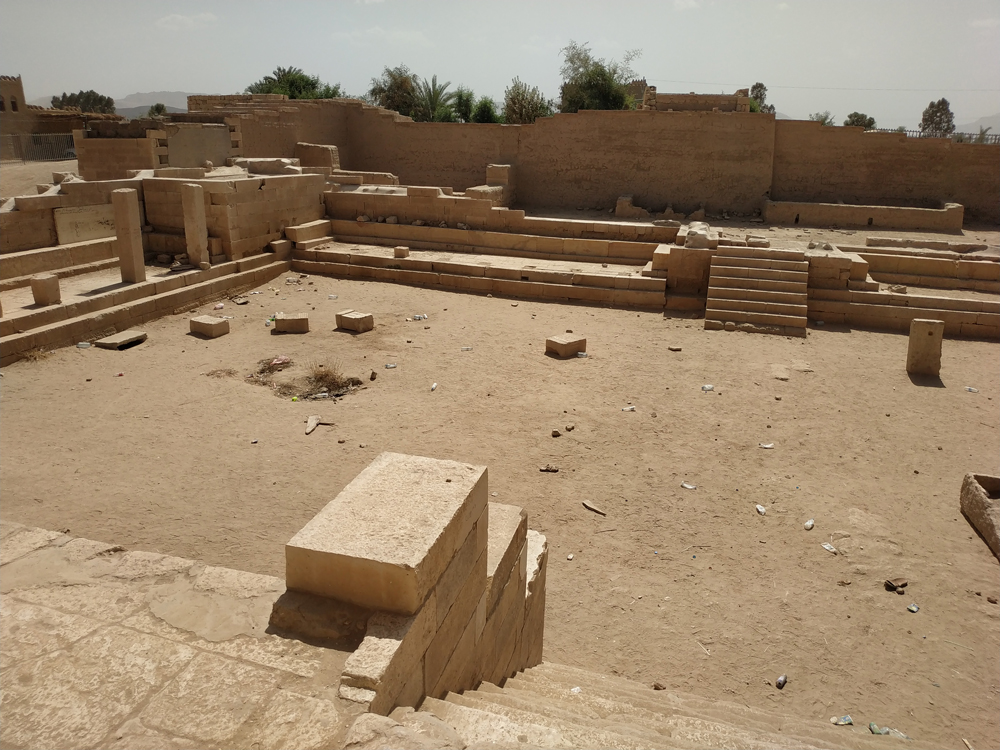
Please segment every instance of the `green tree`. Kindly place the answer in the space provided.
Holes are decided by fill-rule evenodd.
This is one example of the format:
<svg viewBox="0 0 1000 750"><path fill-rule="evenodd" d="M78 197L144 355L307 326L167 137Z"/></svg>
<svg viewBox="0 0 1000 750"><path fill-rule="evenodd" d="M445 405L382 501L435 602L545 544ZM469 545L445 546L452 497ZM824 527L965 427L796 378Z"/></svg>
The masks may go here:
<svg viewBox="0 0 1000 750"><path fill-rule="evenodd" d="M771 114L775 114L775 106L767 104L767 87L761 82L757 82L750 88L750 97L751 101L750 106L751 111Z"/></svg>
<svg viewBox="0 0 1000 750"><path fill-rule="evenodd" d="M993 128L990 126L984 127L980 126L979 132L974 141L974 142L978 144L982 144L986 143L988 131L989 131Z"/></svg>
<svg viewBox="0 0 1000 750"><path fill-rule="evenodd" d="M922 134L930 136L947 136L954 132L955 128L953 116L948 99L942 98L936 102L930 102L923 112L920 127Z"/></svg>
<svg viewBox="0 0 1000 750"><path fill-rule="evenodd" d="M552 116L554 104L551 100L546 100L537 87L530 87L515 76L511 85L505 90L503 118L506 124L532 124L538 117Z"/></svg>
<svg viewBox="0 0 1000 750"><path fill-rule="evenodd" d="M147 118L156 118L165 116L167 113L166 105L160 103L156 103L150 107L146 115Z"/></svg>
<svg viewBox="0 0 1000 750"><path fill-rule="evenodd" d="M51 102L52 108L59 109L78 108L81 112L115 114L115 106L113 98L101 95L94 90L82 91L74 94L64 93L60 96L53 96Z"/></svg>
<svg viewBox="0 0 1000 750"><path fill-rule="evenodd" d="M497 123L501 122L501 118L496 109L496 105L492 99L484 96L477 101L471 116L471 121L475 123Z"/></svg>
<svg viewBox="0 0 1000 750"><path fill-rule="evenodd" d="M818 122L822 125L827 126L831 126L835 124L835 117L828 111L809 114L808 118L809 120Z"/></svg>
<svg viewBox="0 0 1000 750"><path fill-rule="evenodd" d="M452 106L455 114L462 122L471 122L472 114L476 101L473 91L467 87L463 86L459 86L454 93L454 97Z"/></svg>
<svg viewBox="0 0 1000 750"><path fill-rule="evenodd" d="M321 81L318 76L311 76L296 67L285 68L279 67L271 74L248 86L244 92L248 94L284 94L290 99L320 99L337 98L342 96L342 91L339 83L332 86Z"/></svg>
<svg viewBox="0 0 1000 750"><path fill-rule="evenodd" d="M414 74L404 65L400 65L394 68L385 67L382 74L379 78L373 78L368 94L369 99L378 106L395 111L405 116L412 116L417 101L420 82L419 77Z"/></svg>
<svg viewBox="0 0 1000 750"><path fill-rule="evenodd" d="M862 127L868 130L874 129L876 126L875 118L869 116L863 113L857 112L851 112L843 124L845 126L857 126Z"/></svg>
<svg viewBox="0 0 1000 750"><path fill-rule="evenodd" d="M629 91L629 84L636 76L630 64L642 54L640 50L628 50L620 61L594 58L588 46L571 41L561 50L565 59L560 70L563 80L560 90L560 112L576 112L582 109L599 110L613 110L634 109L636 103Z"/></svg>
<svg viewBox="0 0 1000 750"><path fill-rule="evenodd" d="M448 92L450 81L439 85L435 74L430 81L426 79L420 80L417 88L415 105L411 116L417 121L430 122L451 122L455 120L455 114L453 110L453 102L457 92Z"/></svg>

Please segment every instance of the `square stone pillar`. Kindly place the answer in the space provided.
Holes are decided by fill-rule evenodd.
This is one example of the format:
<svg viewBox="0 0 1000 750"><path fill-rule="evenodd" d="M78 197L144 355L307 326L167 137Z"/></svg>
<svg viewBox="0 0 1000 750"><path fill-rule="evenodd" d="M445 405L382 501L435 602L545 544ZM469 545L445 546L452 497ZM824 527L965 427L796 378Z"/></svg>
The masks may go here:
<svg viewBox="0 0 1000 750"><path fill-rule="evenodd" d="M180 188L182 203L186 244L190 264L197 266L209 263L208 238L206 213L203 186L196 184L183 184Z"/></svg>
<svg viewBox="0 0 1000 750"><path fill-rule="evenodd" d="M45 306L59 303L61 299L59 280L58 275L49 273L51 274L41 274L34 276L30 279L30 283L35 304Z"/></svg>
<svg viewBox="0 0 1000 750"><path fill-rule="evenodd" d="M133 189L118 189L111 192L117 238L115 245L120 264L122 281L126 283L138 283L146 280L141 227L137 191Z"/></svg>
<svg viewBox="0 0 1000 750"><path fill-rule="evenodd" d="M945 325L944 321L928 319L912 319L910 328L906 367L907 373L915 375L925 375L937 377L940 373L942 344Z"/></svg>

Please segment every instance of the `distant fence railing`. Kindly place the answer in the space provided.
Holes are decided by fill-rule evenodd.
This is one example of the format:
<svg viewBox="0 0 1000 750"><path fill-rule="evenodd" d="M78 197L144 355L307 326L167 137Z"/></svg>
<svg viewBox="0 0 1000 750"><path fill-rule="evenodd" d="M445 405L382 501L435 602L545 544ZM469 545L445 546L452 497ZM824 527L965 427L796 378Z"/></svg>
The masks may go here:
<svg viewBox="0 0 1000 750"><path fill-rule="evenodd" d="M29 162L67 160L76 158L73 136L69 134L9 134L0 136L0 162Z"/></svg>
<svg viewBox="0 0 1000 750"><path fill-rule="evenodd" d="M896 133L914 138L949 138L952 142L961 143L984 144L1000 144L1000 134L988 133L956 133L946 134L931 133L918 130L898 130L878 128L866 132Z"/></svg>

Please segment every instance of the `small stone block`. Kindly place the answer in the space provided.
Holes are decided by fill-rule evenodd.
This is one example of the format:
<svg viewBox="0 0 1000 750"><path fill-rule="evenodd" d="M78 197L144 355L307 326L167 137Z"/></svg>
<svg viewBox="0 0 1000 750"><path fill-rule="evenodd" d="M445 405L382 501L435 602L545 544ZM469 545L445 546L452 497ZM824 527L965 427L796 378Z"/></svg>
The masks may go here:
<svg viewBox="0 0 1000 750"><path fill-rule="evenodd" d="M114 334L105 338L96 341L95 345L100 348L118 350L125 349L143 342L147 339L147 333L133 329Z"/></svg>
<svg viewBox="0 0 1000 750"><path fill-rule="evenodd" d="M565 358L573 357L580 352L586 352L586 338L579 336L566 334L546 338L546 353Z"/></svg>
<svg viewBox="0 0 1000 750"><path fill-rule="evenodd" d="M275 331L281 333L307 333L309 330L309 321L307 313L289 314L280 313L275 317Z"/></svg>
<svg viewBox="0 0 1000 750"><path fill-rule="evenodd" d="M395 246L394 249L394 258L405 258L409 257L409 248L405 246Z"/></svg>
<svg viewBox="0 0 1000 750"><path fill-rule="evenodd" d="M35 304L40 305L49 305L61 302L61 295L58 275L52 274L40 274L31 278L30 283Z"/></svg>
<svg viewBox="0 0 1000 750"><path fill-rule="evenodd" d="M913 319L910 325L906 369L909 374L917 375L940 376L942 344L945 326L944 321L928 319Z"/></svg>
<svg viewBox="0 0 1000 750"><path fill-rule="evenodd" d="M203 315L190 319L190 332L196 334L209 338L215 338L230 333L230 325L229 320L209 315Z"/></svg>
<svg viewBox="0 0 1000 750"><path fill-rule="evenodd" d="M351 330L360 333L372 330L374 326L373 314L367 314L351 310L345 310L336 314L336 322L337 328Z"/></svg>

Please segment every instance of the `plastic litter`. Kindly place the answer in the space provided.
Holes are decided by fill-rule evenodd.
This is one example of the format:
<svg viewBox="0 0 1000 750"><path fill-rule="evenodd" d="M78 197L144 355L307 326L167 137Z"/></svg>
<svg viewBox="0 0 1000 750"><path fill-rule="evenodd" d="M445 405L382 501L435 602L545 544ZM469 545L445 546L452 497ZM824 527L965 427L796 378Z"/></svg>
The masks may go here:
<svg viewBox="0 0 1000 750"><path fill-rule="evenodd" d="M89 342L78 342L75 347L82 349L89 348L91 347L91 343Z"/></svg>
<svg viewBox="0 0 1000 750"><path fill-rule="evenodd" d="M765 444L763 443L759 443L759 447L763 449L773 449L774 447L774 443L769 443Z"/></svg>
<svg viewBox="0 0 1000 750"><path fill-rule="evenodd" d="M777 678L775 685L776 685L777 689L782 690L787 683L787 677L784 673Z"/></svg>
<svg viewBox="0 0 1000 750"><path fill-rule="evenodd" d="M907 611L911 612L912 613L916 613L919 611L919 607L914 603L912 603L907 607Z"/></svg>
<svg viewBox="0 0 1000 750"><path fill-rule="evenodd" d="M217 303L214 307L215 310L219 310L224 308L224 303L220 303Z"/></svg>
<svg viewBox="0 0 1000 750"><path fill-rule="evenodd" d="M461 347L461 351L473 351L473 347L469 346L465 346L467 347Z"/></svg>
<svg viewBox="0 0 1000 750"><path fill-rule="evenodd" d="M567 560L571 561L574 559L574 555L572 554L568 554L567 556Z"/></svg>
<svg viewBox="0 0 1000 750"><path fill-rule="evenodd" d="M271 320L269 319L264 322L265 327L270 327L271 323Z"/></svg>
<svg viewBox="0 0 1000 750"><path fill-rule="evenodd" d="M576 355L577 358L587 358L588 356L587 352L577 352Z"/></svg>
<svg viewBox="0 0 1000 750"><path fill-rule="evenodd" d="M581 688L579 687L574 687L569 691L572 693L577 694L581 692Z"/></svg>
<svg viewBox="0 0 1000 750"><path fill-rule="evenodd" d="M396 363L389 363L385 364L385 369L394 369L398 366L397 365Z"/></svg>
<svg viewBox="0 0 1000 750"><path fill-rule="evenodd" d="M826 550L834 555L838 554L838 550L830 543L822 543L821 546Z"/></svg>
<svg viewBox="0 0 1000 750"><path fill-rule="evenodd" d="M436 382L432 384L431 389L432 392L436 390L438 384Z"/></svg>
<svg viewBox="0 0 1000 750"><path fill-rule="evenodd" d="M874 722L870 722L868 726L871 733L875 735L889 735L889 728L887 727L879 728Z"/></svg>
<svg viewBox="0 0 1000 750"><path fill-rule="evenodd" d="M125 373L123 372L119 372L114 376L117 377L124 377Z"/></svg>
<svg viewBox="0 0 1000 750"><path fill-rule="evenodd" d="M830 723L832 724L841 726L846 725L853 725L853 718L849 715L844 715L839 717L835 716L830 718Z"/></svg>
<svg viewBox="0 0 1000 750"><path fill-rule="evenodd" d="M977 393L980 391L974 387L966 386L965 389L968 392L973 393Z"/></svg>
<svg viewBox="0 0 1000 750"><path fill-rule="evenodd" d="M419 320L425 320L429 317L425 314L416 314L412 316L412 319L416 321Z"/></svg>
<svg viewBox="0 0 1000 750"><path fill-rule="evenodd" d="M810 519L806 521L804 525L804 529L808 531L813 529L815 524L814 519Z"/></svg>
<svg viewBox="0 0 1000 750"><path fill-rule="evenodd" d="M714 391L714 385L710 384L706 384L701 387L702 392L707 392Z"/></svg>
<svg viewBox="0 0 1000 750"><path fill-rule="evenodd" d="M693 490L697 489L697 485L692 484L685 481L681 482L681 487L685 489L692 490Z"/></svg>
<svg viewBox="0 0 1000 750"><path fill-rule="evenodd" d="M629 406L627 407L623 407L622 410L624 412L635 412L636 410L635 406Z"/></svg>
<svg viewBox="0 0 1000 750"><path fill-rule="evenodd" d="M338 299L338 295L334 294L329 294L328 297L329 300L334 300Z"/></svg>
<svg viewBox="0 0 1000 750"><path fill-rule="evenodd" d="M756 510L759 515L764 516L766 513L766 508L763 506L759 504L756 505Z"/></svg>

